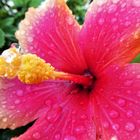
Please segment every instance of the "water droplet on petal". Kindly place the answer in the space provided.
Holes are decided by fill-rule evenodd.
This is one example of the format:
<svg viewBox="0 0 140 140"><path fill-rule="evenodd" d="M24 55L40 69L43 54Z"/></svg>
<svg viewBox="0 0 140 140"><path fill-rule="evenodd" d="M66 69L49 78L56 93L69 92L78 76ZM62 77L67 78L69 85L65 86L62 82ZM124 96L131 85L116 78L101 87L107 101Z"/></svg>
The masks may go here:
<svg viewBox="0 0 140 140"><path fill-rule="evenodd" d="M79 126L75 128L75 132L78 134L85 132L85 127L81 125L82 126Z"/></svg>
<svg viewBox="0 0 140 140"><path fill-rule="evenodd" d="M50 100L46 100L45 103L46 107L49 108L52 106L52 101Z"/></svg>
<svg viewBox="0 0 140 140"><path fill-rule="evenodd" d="M132 2L133 6L140 7L140 0L132 0Z"/></svg>
<svg viewBox="0 0 140 140"><path fill-rule="evenodd" d="M107 3L108 0L97 0L96 3L100 6L106 3Z"/></svg>
<svg viewBox="0 0 140 140"><path fill-rule="evenodd" d="M133 123L129 122L125 125L125 130L130 132L135 130L135 125Z"/></svg>
<svg viewBox="0 0 140 140"><path fill-rule="evenodd" d="M11 63L16 56L17 56L16 53L15 53L10 50L5 50L2 54L2 55L7 63Z"/></svg>
<svg viewBox="0 0 140 140"><path fill-rule="evenodd" d="M20 100L16 99L18 100L14 100L16 101L13 103L18 104L20 103Z"/></svg>
<svg viewBox="0 0 140 140"><path fill-rule="evenodd" d="M23 90L20 90L20 89L16 91L16 95L19 96L23 96Z"/></svg>
<svg viewBox="0 0 140 140"><path fill-rule="evenodd" d="M113 118L117 118L119 115L119 113L117 111L113 110L110 112L110 116Z"/></svg>
<svg viewBox="0 0 140 140"><path fill-rule="evenodd" d="M54 139L56 140L60 140L61 138L61 134L57 133L56 135L55 133Z"/></svg>
<svg viewBox="0 0 140 140"><path fill-rule="evenodd" d="M113 5L111 5L108 9L108 13L114 13L116 11L117 7L114 3Z"/></svg>
<svg viewBox="0 0 140 140"><path fill-rule="evenodd" d="M120 106L124 106L126 104L126 100L122 99L120 99L119 98L118 103Z"/></svg>
<svg viewBox="0 0 140 140"><path fill-rule="evenodd" d="M133 117L134 113L132 110L128 110L130 111L127 111L127 117Z"/></svg>
<svg viewBox="0 0 140 140"><path fill-rule="evenodd" d="M113 23L117 21L117 18L112 18L111 21Z"/></svg>
<svg viewBox="0 0 140 140"><path fill-rule="evenodd" d="M86 119L88 117L85 115L81 115L81 119Z"/></svg>
<svg viewBox="0 0 140 140"><path fill-rule="evenodd" d="M3 118L2 120L3 122L7 122L8 119L7 118Z"/></svg>
<svg viewBox="0 0 140 140"><path fill-rule="evenodd" d="M124 83L125 86L131 86L133 84L133 80L126 80Z"/></svg>
<svg viewBox="0 0 140 140"><path fill-rule="evenodd" d="M113 124L115 125L112 125L112 129L117 130L121 127L117 124Z"/></svg>
<svg viewBox="0 0 140 140"><path fill-rule="evenodd" d="M40 136L39 132L37 132L33 134L33 138L36 139L40 139Z"/></svg>
<svg viewBox="0 0 140 140"><path fill-rule="evenodd" d="M140 79L140 75L137 75L137 79Z"/></svg>
<svg viewBox="0 0 140 140"><path fill-rule="evenodd" d="M140 97L140 91L138 91L137 94L138 97Z"/></svg>
<svg viewBox="0 0 140 140"><path fill-rule="evenodd" d="M105 128L109 128L109 123L107 122L103 122L103 127Z"/></svg>
<svg viewBox="0 0 140 140"><path fill-rule="evenodd" d="M113 3L116 4L121 0L112 0Z"/></svg>
<svg viewBox="0 0 140 140"><path fill-rule="evenodd" d="M113 140L118 140L117 136L114 136L110 139Z"/></svg>
<svg viewBox="0 0 140 140"><path fill-rule="evenodd" d="M68 135L66 136L65 136L64 140L77 140L75 136Z"/></svg>
<svg viewBox="0 0 140 140"><path fill-rule="evenodd" d="M102 18L98 20L99 25L103 25L104 21L104 19Z"/></svg>
<svg viewBox="0 0 140 140"><path fill-rule="evenodd" d="M127 21L124 23L127 28L131 23L130 21L129 21Z"/></svg>
<svg viewBox="0 0 140 140"><path fill-rule="evenodd" d="M29 43L33 42L33 37L28 37L27 40Z"/></svg>
<svg viewBox="0 0 140 140"><path fill-rule="evenodd" d="M67 17L66 20L69 25L72 25L74 22L72 18L73 17Z"/></svg>

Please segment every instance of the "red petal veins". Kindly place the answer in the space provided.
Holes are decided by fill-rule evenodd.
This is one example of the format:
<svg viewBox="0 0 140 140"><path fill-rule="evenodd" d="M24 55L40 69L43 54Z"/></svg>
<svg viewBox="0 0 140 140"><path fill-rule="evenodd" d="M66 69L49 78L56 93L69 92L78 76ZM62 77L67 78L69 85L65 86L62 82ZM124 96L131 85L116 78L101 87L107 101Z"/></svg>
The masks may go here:
<svg viewBox="0 0 140 140"><path fill-rule="evenodd" d="M22 83L18 80L16 79L10 80L5 79L1 79L0 82L0 128L9 128L14 129L21 126L25 125L34 120L38 118L43 114L49 110L53 104L59 104L59 102L62 102L64 97L69 93L71 88L70 88L68 83L62 81L56 82L50 82L52 81L45 82L40 84L28 85Z"/></svg>
<svg viewBox="0 0 140 140"><path fill-rule="evenodd" d="M26 15L25 19L21 22L19 26L19 30L16 32L16 36L19 41L19 43L24 49L36 54L44 59L48 62L52 64L54 67L62 71L73 73L83 73L83 72L86 68L86 64L80 49L78 46L78 37L80 29L80 27L69 9L64 1L65 0L48 0L41 6L36 9L30 8Z"/></svg>
<svg viewBox="0 0 140 140"><path fill-rule="evenodd" d="M99 76L107 67L113 64L123 65L132 61L140 51L140 6L139 1L135 0L98 0L93 1L93 2L88 10L86 17L85 22L82 29L81 34L80 40L86 60L92 72Z"/></svg>
<svg viewBox="0 0 140 140"><path fill-rule="evenodd" d="M138 140L140 137L140 108L139 110L140 102L140 64L131 64L124 67L126 68L121 68L114 66L110 68L106 71L106 76L98 82L96 87L94 91L93 91L94 113L94 120L96 124L97 133L101 138L103 140L130 140L128 139L134 140Z"/></svg>
<svg viewBox="0 0 140 140"><path fill-rule="evenodd" d="M93 115L92 112L92 108L93 108L90 103L90 98L83 92L79 92L79 94L76 90L75 92L70 92L72 93L66 96L68 97L64 100L66 101L62 103L61 102L59 106L54 106L50 111L46 113L44 111L44 115L37 120L33 126L24 133L24 134L17 138L13 138L12 140L34 140L38 139L43 140L96 140L96 132L93 120L92 119Z"/></svg>

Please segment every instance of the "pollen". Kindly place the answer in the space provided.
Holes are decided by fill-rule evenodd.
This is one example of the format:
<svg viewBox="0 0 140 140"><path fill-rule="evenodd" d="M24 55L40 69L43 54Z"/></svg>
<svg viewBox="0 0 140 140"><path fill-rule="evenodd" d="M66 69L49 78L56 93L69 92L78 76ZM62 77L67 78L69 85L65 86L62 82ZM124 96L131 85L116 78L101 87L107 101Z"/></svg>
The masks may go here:
<svg viewBox="0 0 140 140"><path fill-rule="evenodd" d="M5 51L4 51L0 57L0 76L2 77L6 77L10 79L11 78L15 77L19 69L21 62L21 56L15 48L10 48L12 49L9 49Z"/></svg>
<svg viewBox="0 0 140 140"><path fill-rule="evenodd" d="M0 57L0 77L5 77L3 78L11 79L18 78L22 83L29 84L35 84L40 83L44 81L51 80L65 80L69 81L86 86L86 87L90 85L91 83L91 76L77 75L54 70L56 69L49 63L46 63L45 60L41 59L41 58L34 54L26 53L28 54L22 54L18 49L14 48L10 48L10 49L4 51Z"/></svg>
<svg viewBox="0 0 140 140"><path fill-rule="evenodd" d="M21 64L20 69L17 76L18 76L18 79L22 82L28 84L32 84L39 83L46 80L51 79L55 79L53 72L54 74L54 67L52 67L49 63L45 63L45 61L34 54L26 54L22 56L22 60Z"/></svg>
<svg viewBox="0 0 140 140"><path fill-rule="evenodd" d="M16 78L16 77L22 82L28 84L32 84L39 83L46 80L51 79L55 79L54 68L48 63L47 63L42 59L34 54L27 54L21 55L16 48L11 48L9 49L4 51L0 57L0 77L4 77L10 79Z"/></svg>

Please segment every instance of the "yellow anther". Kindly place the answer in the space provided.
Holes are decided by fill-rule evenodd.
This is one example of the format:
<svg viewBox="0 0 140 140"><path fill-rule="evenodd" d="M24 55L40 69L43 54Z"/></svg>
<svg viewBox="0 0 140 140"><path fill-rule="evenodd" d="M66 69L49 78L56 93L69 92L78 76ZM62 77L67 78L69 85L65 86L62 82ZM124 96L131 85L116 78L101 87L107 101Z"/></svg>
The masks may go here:
<svg viewBox="0 0 140 140"><path fill-rule="evenodd" d="M6 63L4 58L0 56L0 76L4 76L6 73L7 63Z"/></svg>
<svg viewBox="0 0 140 140"><path fill-rule="evenodd" d="M21 81L28 84L39 83L45 80L52 79L55 77L53 75L54 69L50 64L46 63L45 62L44 60L40 58L35 55L31 54L27 54L22 56L22 60L21 65L19 71L17 75L20 81Z"/></svg>
<svg viewBox="0 0 140 140"><path fill-rule="evenodd" d="M0 76L2 77L11 78L15 77L19 69L19 67L21 63L21 57L20 53L15 49L17 48L11 48L9 49L4 51L0 57Z"/></svg>
<svg viewBox="0 0 140 140"><path fill-rule="evenodd" d="M72 81L76 83L81 84L86 86L90 84L91 82L91 78L89 75L87 78L87 76L71 74L68 73L55 71L55 69L51 64L47 63L42 59L36 55L34 54L25 54L21 55L15 48L14 48L4 51L0 57L0 77L4 77L9 79L17 77L22 82L28 84L33 84L40 83L44 81L49 80L59 79Z"/></svg>

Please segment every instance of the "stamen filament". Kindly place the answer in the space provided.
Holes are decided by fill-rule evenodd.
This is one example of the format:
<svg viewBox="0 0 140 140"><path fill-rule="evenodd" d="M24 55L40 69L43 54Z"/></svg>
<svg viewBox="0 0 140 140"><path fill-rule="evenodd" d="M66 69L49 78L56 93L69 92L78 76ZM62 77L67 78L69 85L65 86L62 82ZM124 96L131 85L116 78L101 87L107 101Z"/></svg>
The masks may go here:
<svg viewBox="0 0 140 140"><path fill-rule="evenodd" d="M55 72L56 78L60 79L65 80L73 81L75 83L80 84L84 86L89 86L91 84L92 78L91 76L78 75L74 74L67 73L61 72Z"/></svg>

